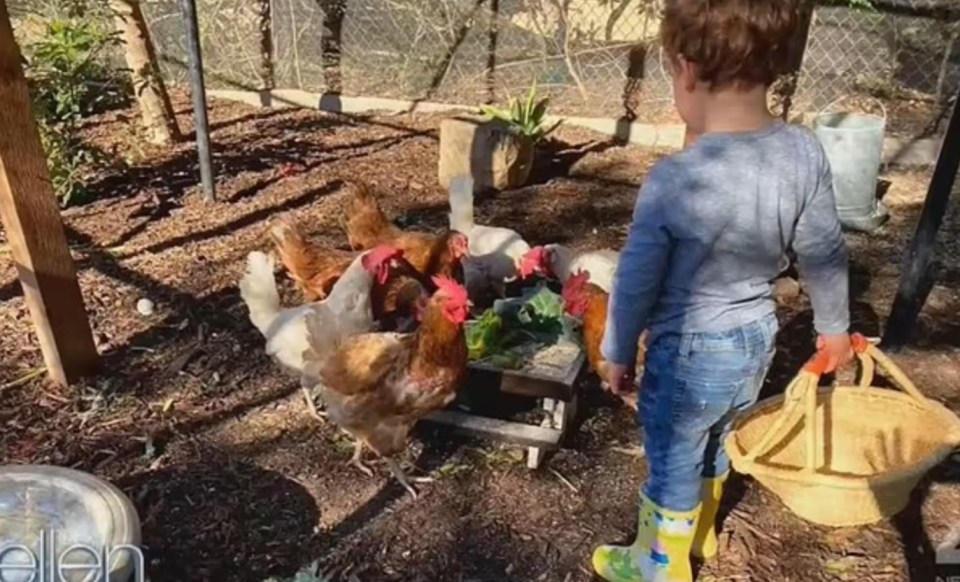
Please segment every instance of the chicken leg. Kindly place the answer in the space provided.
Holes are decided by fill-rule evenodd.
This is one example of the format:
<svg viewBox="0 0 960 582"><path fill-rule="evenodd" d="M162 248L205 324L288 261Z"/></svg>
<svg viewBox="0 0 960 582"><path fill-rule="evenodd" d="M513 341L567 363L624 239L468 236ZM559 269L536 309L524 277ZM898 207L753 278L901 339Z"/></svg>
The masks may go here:
<svg viewBox="0 0 960 582"><path fill-rule="evenodd" d="M424 483L433 482L435 479L428 477L407 477L405 473L397 462L391 458L384 456L384 460L394 476L403 487L407 490L414 500L418 499L418 494L410 482L419 483Z"/></svg>
<svg viewBox="0 0 960 582"><path fill-rule="evenodd" d="M355 467L369 477L374 477L374 472L370 467L363 463L362 458L364 445L363 441L358 440L355 445L355 449L351 458L347 463L347 465Z"/></svg>
<svg viewBox="0 0 960 582"><path fill-rule="evenodd" d="M324 421L326 418L326 413L319 411L315 404L311 393L306 387L302 387L303 392L310 412L313 416L319 420Z"/></svg>

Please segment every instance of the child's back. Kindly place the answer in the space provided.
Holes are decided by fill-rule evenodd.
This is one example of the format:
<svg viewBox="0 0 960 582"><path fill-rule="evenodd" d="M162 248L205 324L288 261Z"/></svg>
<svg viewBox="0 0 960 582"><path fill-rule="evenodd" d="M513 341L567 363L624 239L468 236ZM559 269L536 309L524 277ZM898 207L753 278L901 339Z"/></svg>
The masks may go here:
<svg viewBox="0 0 960 582"><path fill-rule="evenodd" d="M772 284L786 249L792 246L814 305L816 330L823 335L846 333L849 322L848 298L842 290L847 287L847 255L834 200L830 170L822 147L809 130L775 121L758 131L703 134L693 146L656 164L640 192L629 239L621 256L617 277L630 283L618 286L613 293L603 351L617 361L633 361L638 334L647 327L651 344L663 333L724 332L775 313Z"/></svg>
<svg viewBox="0 0 960 582"><path fill-rule="evenodd" d="M653 336L666 332L718 332L754 321L774 312L771 281L777 276L782 256L791 244L797 252L807 286L820 301L816 311L822 327L840 333L847 331L847 298L834 295L832 291L846 283L845 250L835 207L828 164L818 140L806 129L777 122L764 129L745 133L706 133L688 149L657 164L642 191L640 205L657 208L639 228L666 229L674 243L662 277L663 287L646 320ZM643 254L625 252L623 271L654 275ZM636 304L627 304L632 312Z"/></svg>

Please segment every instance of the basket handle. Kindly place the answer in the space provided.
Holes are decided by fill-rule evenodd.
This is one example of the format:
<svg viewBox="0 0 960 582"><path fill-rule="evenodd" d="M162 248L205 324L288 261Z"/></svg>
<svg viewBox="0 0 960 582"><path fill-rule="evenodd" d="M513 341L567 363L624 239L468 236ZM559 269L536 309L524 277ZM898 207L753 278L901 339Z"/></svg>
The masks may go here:
<svg viewBox="0 0 960 582"><path fill-rule="evenodd" d="M744 454L745 461L753 462L761 455L766 453L775 443L780 441L786 433L809 413L811 405L810 396L812 395L812 405L815 411L816 401L816 393L820 375L829 363L828 355L823 351L818 351L810 361L805 364L801 371L791 382L785 390L785 403L779 415L753 448ZM806 466L812 470L814 463L810 457L815 454L816 438L815 431L808 431L807 461ZM800 415L795 414L799 408L801 403L806 403Z"/></svg>
<svg viewBox="0 0 960 582"><path fill-rule="evenodd" d="M819 380L830 364L830 358L826 350L820 349L807 362L785 391L785 404L779 416L763 435L758 444L744 455L747 461L754 462L757 457L765 453L800 421L806 419L809 424L806 431L805 460L803 471L807 473L815 472L818 443L818 433L816 425L816 409ZM803 408L799 415L795 414L802 402Z"/></svg>
<svg viewBox="0 0 960 582"><path fill-rule="evenodd" d="M869 387L872 382L875 368L880 367L898 387L908 394L921 406L927 409L932 403L919 390L900 367L874 345L863 338L864 345L862 351L858 350L857 352L861 359L865 363L859 384L862 387Z"/></svg>
<svg viewBox="0 0 960 582"><path fill-rule="evenodd" d="M816 467L816 454L818 450L819 431L816 422L816 411L819 380L830 364L829 356L825 350L818 350L816 354L807 362L785 391L785 404L779 416L763 435L757 445L744 454L745 459L752 462L759 456L767 452L775 443L780 441L792 427L802 420L807 419L804 472L813 473ZM859 385L864 388L870 387L877 363L881 366L904 391L911 395L921 406L927 407L930 403L895 363L891 360L861 334L851 334L851 345L863 365L863 371ZM795 414L801 403L805 404L800 415Z"/></svg>

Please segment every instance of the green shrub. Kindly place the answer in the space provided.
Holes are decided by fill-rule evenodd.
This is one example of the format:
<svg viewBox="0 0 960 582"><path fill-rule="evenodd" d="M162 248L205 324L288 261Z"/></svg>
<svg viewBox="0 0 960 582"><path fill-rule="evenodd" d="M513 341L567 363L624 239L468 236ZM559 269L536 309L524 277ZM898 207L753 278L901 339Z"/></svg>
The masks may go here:
<svg viewBox="0 0 960 582"><path fill-rule="evenodd" d="M72 121L82 117L125 102L125 96L114 72L107 67L105 60L107 50L119 43L116 33L104 31L96 20L85 18L59 18L48 21L45 35L27 47L28 61L28 74L32 83L34 103L46 120L59 122Z"/></svg>
<svg viewBox="0 0 960 582"><path fill-rule="evenodd" d="M99 151L86 145L80 137L79 128L83 117L126 102L126 94L117 73L107 65L107 51L118 44L117 34L106 29L102 19L87 12L51 17L45 24L45 34L25 46L27 61L26 74L29 82L34 113L55 191L63 206L84 201L88 196L85 178L106 158Z"/></svg>
<svg viewBox="0 0 960 582"><path fill-rule="evenodd" d="M81 203L89 199L90 192L87 186L87 178L96 166L104 160L104 156L97 150L86 145L73 131L67 130L63 124L51 125L38 118L37 123L42 145L45 152L50 176L54 191L62 206Z"/></svg>

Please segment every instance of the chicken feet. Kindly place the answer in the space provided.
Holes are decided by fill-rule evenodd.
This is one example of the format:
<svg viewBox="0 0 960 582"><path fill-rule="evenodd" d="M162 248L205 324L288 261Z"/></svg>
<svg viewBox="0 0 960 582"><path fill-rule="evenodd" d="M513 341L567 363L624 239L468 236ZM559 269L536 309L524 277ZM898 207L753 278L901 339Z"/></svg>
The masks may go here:
<svg viewBox="0 0 960 582"><path fill-rule="evenodd" d="M302 387L303 392L310 412L313 416L319 420L324 421L326 418L326 413L319 411L314 402L313 397L309 390L305 387Z"/></svg>
<svg viewBox="0 0 960 582"><path fill-rule="evenodd" d="M364 445L362 441L357 441L355 445L355 449L351 458L347 463L348 466L353 466L369 477L374 477L374 472L370 467L363 463L362 458Z"/></svg>
<svg viewBox="0 0 960 582"><path fill-rule="evenodd" d="M398 481L407 491L411 495L414 500L418 499L418 494L416 490L410 483L428 483L436 480L430 477L407 477L405 473L397 462L389 457L384 458L391 472Z"/></svg>
<svg viewBox="0 0 960 582"><path fill-rule="evenodd" d="M418 493L411 483L425 483L434 482L435 479L428 477L408 477L398 463L390 457L382 456L378 455L387 465L393 475L397 480L412 497L414 500L418 499ZM369 477L374 477L374 471L363 462L362 458L365 445L363 441L358 440L355 445L354 453L351 458L347 463L348 466L353 466Z"/></svg>

